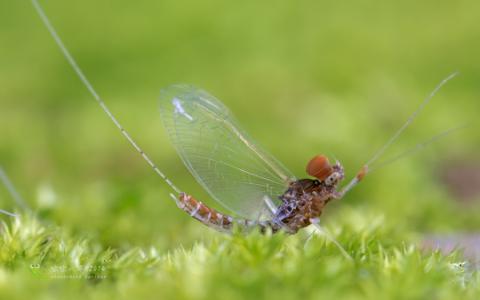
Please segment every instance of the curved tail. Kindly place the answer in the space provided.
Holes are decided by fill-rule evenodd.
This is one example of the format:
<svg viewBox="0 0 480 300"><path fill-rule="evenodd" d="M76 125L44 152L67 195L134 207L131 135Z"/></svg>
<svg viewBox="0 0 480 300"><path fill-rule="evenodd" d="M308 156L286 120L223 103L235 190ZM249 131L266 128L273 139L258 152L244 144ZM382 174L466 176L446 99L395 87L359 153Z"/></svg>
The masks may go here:
<svg viewBox="0 0 480 300"><path fill-rule="evenodd" d="M98 94L80 68L70 53L57 33L43 9L37 0L30 0L39 16L60 49L62 53L79 78L102 109L119 130L122 134L135 149L150 166L176 193L180 193L180 189L176 187L173 183L153 162L149 157L138 145L118 121L108 108L102 98Z"/></svg>

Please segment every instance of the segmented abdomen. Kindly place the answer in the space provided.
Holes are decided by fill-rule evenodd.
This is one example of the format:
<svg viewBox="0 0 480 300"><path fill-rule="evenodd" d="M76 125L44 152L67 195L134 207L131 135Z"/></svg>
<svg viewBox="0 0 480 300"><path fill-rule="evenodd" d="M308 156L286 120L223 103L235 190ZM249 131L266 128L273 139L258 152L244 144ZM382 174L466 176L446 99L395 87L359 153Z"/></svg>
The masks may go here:
<svg viewBox="0 0 480 300"><path fill-rule="evenodd" d="M177 203L178 207L186 212L192 217L206 225L221 231L225 231L230 232L233 228L234 223L242 229L250 230L256 227L259 227L261 231L265 231L267 228L271 228L273 232L278 231L279 228L269 221L258 221L243 219L237 219L231 216L223 214L207 206L190 195L184 193L180 193Z"/></svg>

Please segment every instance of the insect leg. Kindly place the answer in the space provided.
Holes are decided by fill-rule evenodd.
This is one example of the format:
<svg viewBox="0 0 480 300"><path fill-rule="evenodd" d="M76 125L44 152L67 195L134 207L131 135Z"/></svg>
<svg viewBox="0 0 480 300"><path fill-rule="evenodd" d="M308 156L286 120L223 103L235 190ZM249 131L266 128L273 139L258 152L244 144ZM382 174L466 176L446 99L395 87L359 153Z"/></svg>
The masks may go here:
<svg viewBox="0 0 480 300"><path fill-rule="evenodd" d="M384 153L398 138L411 124L440 89L444 85L450 80L457 76L459 72L454 72L441 81L434 89L421 103L417 108L409 117L407 120L395 133L373 156L360 170L354 178L340 191L339 196L342 197L350 190L355 186L371 171L370 166L374 164ZM434 137L425 143L420 144L416 148L421 147L453 131L458 129L451 129Z"/></svg>
<svg viewBox="0 0 480 300"><path fill-rule="evenodd" d="M441 81L434 89L421 103L416 110L412 113L404 124L395 133L374 155L365 165L369 166L373 164L398 138L411 124L435 95L440 89L444 85L450 80L457 76L459 72L454 72Z"/></svg>
<svg viewBox="0 0 480 300"><path fill-rule="evenodd" d="M325 236L327 240L331 241L340 251L344 256L346 258L350 260L354 260L351 256L339 242L323 227L320 224L320 218L310 219L311 222L318 231L321 234Z"/></svg>
<svg viewBox="0 0 480 300"><path fill-rule="evenodd" d="M268 196L264 196L263 199L266 206L270 212L272 216L276 215L277 211L277 208L270 198Z"/></svg>
<svg viewBox="0 0 480 300"><path fill-rule="evenodd" d="M426 147L428 145L453 133L466 128L469 124L462 124L462 125L451 128L437 134L425 141L421 142L417 144L411 148L385 161L381 161L378 165L373 168L370 168L369 173L373 171L391 164L405 157L412 155Z"/></svg>
<svg viewBox="0 0 480 300"><path fill-rule="evenodd" d="M369 173L373 171L391 164L407 156L412 155L432 143L459 130L463 129L468 125L462 125L452 128L451 128L438 134L423 142L419 143L413 147L397 155L392 158L382 162L374 168L369 168L365 165L355 177L339 192L336 198L341 198L350 190L356 185Z"/></svg>
<svg viewBox="0 0 480 300"><path fill-rule="evenodd" d="M361 168L361 169L357 174L347 185L343 187L336 197L338 199L342 198L345 194L358 184L369 172L368 166L366 165Z"/></svg>

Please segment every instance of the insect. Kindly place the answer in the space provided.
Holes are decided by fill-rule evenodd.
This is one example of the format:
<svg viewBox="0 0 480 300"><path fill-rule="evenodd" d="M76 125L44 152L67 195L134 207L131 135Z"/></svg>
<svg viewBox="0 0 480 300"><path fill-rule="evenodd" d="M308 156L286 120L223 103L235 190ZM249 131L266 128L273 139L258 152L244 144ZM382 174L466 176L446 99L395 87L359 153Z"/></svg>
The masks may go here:
<svg viewBox="0 0 480 300"><path fill-rule="evenodd" d="M152 161L149 157L136 143L113 115L83 73L65 46L39 4L36 0L31 1L55 41L71 66L97 102L135 149L172 190L171 196L179 207L192 217L206 225L221 231L230 232L234 226L248 230L254 228L276 232L282 230L292 234L312 224L318 226L321 214L329 202L340 199L373 170L372 166L385 151L413 121L440 88L444 84L456 75L455 73L445 78L421 104L400 129L376 153L344 187L339 187L345 176L341 162L330 163L326 156L318 155L311 159L306 166L306 173L313 178L298 179L276 159L265 151L243 131L228 109L216 98L204 91L188 85L176 85L162 90L160 98L160 110L163 122L172 142L185 165L203 188L218 202L236 215L224 214L208 206L177 187ZM444 132L383 164L388 164L459 128L457 127Z"/></svg>
<svg viewBox="0 0 480 300"><path fill-rule="evenodd" d="M325 205L331 200L341 198L342 194L336 189L344 176L343 166L338 162L332 165L324 155L316 156L308 163L307 173L316 179L298 179L277 160L265 151L242 130L228 109L216 98L204 91L188 85L176 85L161 91L160 108L162 119L172 142L181 158L194 177L213 198L241 218L236 218L221 213L207 206L187 193L172 196L176 201L178 206L194 218L207 225L223 231L230 231L235 224L246 228L259 227L263 231L269 229L275 232L282 229L291 233L318 221Z"/></svg>
<svg viewBox="0 0 480 300"><path fill-rule="evenodd" d="M312 224L318 225L322 213L326 205L331 201L340 199L372 170L369 166L378 159L389 146L413 120L442 84L455 75L453 74L440 84L403 126L356 175L344 188L338 188L345 176L343 167L338 160L332 165L326 156L318 155L312 158L306 166L306 173L313 178L298 179L277 160L265 151L243 131L227 108L213 96L204 91L188 85L176 85L162 91L160 98L160 109L163 121L171 140L184 163L197 181L218 202L231 211L235 212L238 218L218 212L199 201L187 193L181 192L177 195L170 194L179 207L195 219L210 227L223 231L230 231L235 224L247 230L258 227L263 231L270 230L274 232L281 230L294 234L299 230Z"/></svg>

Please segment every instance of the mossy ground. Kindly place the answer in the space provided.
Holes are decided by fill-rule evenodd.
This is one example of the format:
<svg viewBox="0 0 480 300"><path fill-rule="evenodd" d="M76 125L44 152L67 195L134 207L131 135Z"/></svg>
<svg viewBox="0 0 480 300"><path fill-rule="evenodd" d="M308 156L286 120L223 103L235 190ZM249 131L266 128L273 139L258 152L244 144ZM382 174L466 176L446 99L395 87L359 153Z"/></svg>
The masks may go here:
<svg viewBox="0 0 480 300"><path fill-rule="evenodd" d="M348 259L341 255L336 246L323 236L305 232L295 236L261 234L254 232L248 235L235 234L231 236L211 234L206 238L187 248L181 247L168 251L163 251L153 247L144 248L130 247L123 249L108 248L94 239L86 239L67 233L55 226L40 223L36 218L25 216L11 222L4 223L0 249L1 277L0 282L2 299L26 299L34 294L42 299L58 298L83 299L88 296L97 299L129 299L133 298L152 299L269 299L273 298L286 299L423 299L427 298L440 299L478 299L480 277L461 256L454 253L446 256L439 253L422 252L415 244L411 235L388 225L382 217L355 211L347 211L339 214L339 219L329 228L354 259Z"/></svg>

